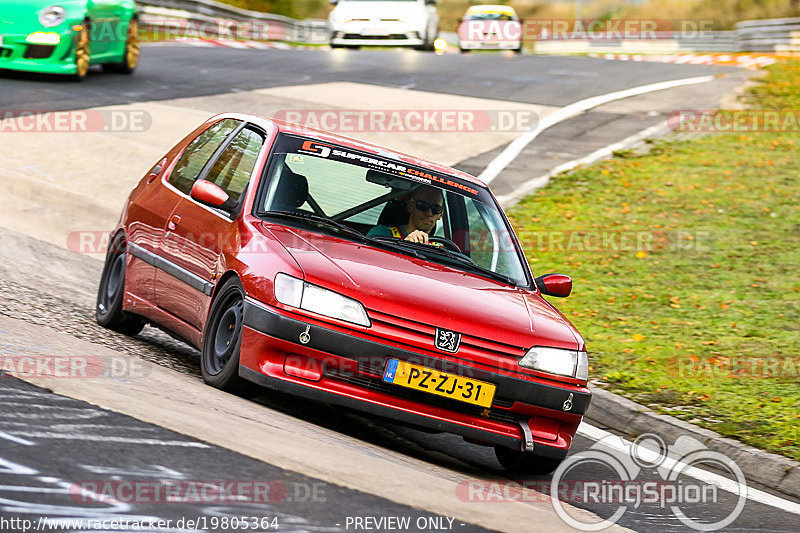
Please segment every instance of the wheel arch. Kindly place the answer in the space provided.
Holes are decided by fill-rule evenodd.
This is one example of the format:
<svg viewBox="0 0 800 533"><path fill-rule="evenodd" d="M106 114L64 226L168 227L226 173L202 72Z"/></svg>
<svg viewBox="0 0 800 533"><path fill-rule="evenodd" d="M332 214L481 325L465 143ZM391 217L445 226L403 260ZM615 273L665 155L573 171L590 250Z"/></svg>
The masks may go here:
<svg viewBox="0 0 800 533"><path fill-rule="evenodd" d="M110 251L111 247L115 240L121 236L127 249L127 244L128 240L126 232L124 227L118 227L113 230L109 233L109 237L107 245L107 250Z"/></svg>
<svg viewBox="0 0 800 533"><path fill-rule="evenodd" d="M238 279L241 284L242 280L238 273L234 270L228 270L220 276L218 281L215 286L211 296L211 301L212 303L217 296L220 289L229 279L234 278ZM209 307L209 313L210 311L210 305Z"/></svg>

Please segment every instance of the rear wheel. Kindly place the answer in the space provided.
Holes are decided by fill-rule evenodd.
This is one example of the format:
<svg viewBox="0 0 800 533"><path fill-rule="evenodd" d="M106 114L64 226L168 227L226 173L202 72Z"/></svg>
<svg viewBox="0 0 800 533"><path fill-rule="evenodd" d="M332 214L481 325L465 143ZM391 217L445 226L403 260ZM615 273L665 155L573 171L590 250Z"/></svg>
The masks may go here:
<svg viewBox="0 0 800 533"><path fill-rule="evenodd" d="M96 306L96 320L98 324L106 328L128 335L137 335L143 328L146 322L139 317L122 311L127 260L126 244L123 236L118 236L109 247L98 291Z"/></svg>
<svg viewBox="0 0 800 533"><path fill-rule="evenodd" d="M519 474L523 474L546 475L552 473L560 464L562 460L538 456L532 453L515 450L500 446L495 446L495 452L496 456L502 467L508 471Z"/></svg>
<svg viewBox="0 0 800 533"><path fill-rule="evenodd" d="M134 19L129 24L122 63L112 63L103 65L104 71L117 73L132 74L138 65L140 57L140 44L138 34L138 22Z"/></svg>
<svg viewBox="0 0 800 533"><path fill-rule="evenodd" d="M238 376L244 311L244 291L238 278L230 278L220 288L213 302L204 333L201 360L201 368L204 382L216 388L241 395L249 396L258 391L258 387Z"/></svg>

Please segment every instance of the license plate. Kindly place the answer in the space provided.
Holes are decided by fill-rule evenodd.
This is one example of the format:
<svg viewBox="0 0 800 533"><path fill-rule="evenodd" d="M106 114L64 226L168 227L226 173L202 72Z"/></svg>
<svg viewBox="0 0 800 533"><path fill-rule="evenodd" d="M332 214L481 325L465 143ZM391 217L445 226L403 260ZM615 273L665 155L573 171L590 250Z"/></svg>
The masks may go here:
<svg viewBox="0 0 800 533"><path fill-rule="evenodd" d="M387 364L383 380L397 385L484 407L490 407L497 387L490 383L442 372L429 368L394 359L390 359Z"/></svg>
<svg viewBox="0 0 800 533"><path fill-rule="evenodd" d="M389 34L388 29L379 27L364 27L362 30L362 35L369 36L388 36Z"/></svg>

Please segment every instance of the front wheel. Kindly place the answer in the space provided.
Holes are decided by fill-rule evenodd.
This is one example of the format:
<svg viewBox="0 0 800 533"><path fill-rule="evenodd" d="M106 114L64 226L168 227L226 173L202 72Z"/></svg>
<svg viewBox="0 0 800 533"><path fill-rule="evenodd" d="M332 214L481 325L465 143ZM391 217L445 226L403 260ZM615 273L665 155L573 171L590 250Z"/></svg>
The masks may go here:
<svg viewBox="0 0 800 533"><path fill-rule="evenodd" d="M139 317L127 313L122 310L123 298L125 290L125 282L127 261L126 244L123 236L118 236L110 245L101 277L96 304L96 322L103 327L128 335L136 335L144 329L145 322Z"/></svg>
<svg viewBox="0 0 800 533"><path fill-rule="evenodd" d="M518 474L547 475L553 472L561 464L562 460L538 456L532 453L515 450L500 446L496 446L495 451L496 457L503 468L508 471Z"/></svg>
<svg viewBox="0 0 800 533"><path fill-rule="evenodd" d="M257 386L238 376L244 313L244 291L241 284L237 278L230 278L220 288L212 304L204 332L201 359L201 368L204 382L216 388L241 395L250 395L257 390Z"/></svg>
<svg viewBox="0 0 800 533"><path fill-rule="evenodd" d="M75 49L74 60L76 68L76 72L72 77L73 80L79 82L84 80L88 73L90 65L90 30L89 23L85 22L78 36Z"/></svg>

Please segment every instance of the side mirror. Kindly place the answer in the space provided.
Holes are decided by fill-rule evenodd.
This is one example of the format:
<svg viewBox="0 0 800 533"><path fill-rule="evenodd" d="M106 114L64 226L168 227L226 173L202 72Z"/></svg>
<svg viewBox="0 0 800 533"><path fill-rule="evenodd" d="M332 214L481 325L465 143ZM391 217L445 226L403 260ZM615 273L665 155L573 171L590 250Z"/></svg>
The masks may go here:
<svg viewBox="0 0 800 533"><path fill-rule="evenodd" d="M428 5L434 6L437 3L436 0L425 0L425 4Z"/></svg>
<svg viewBox="0 0 800 533"><path fill-rule="evenodd" d="M539 289L542 294L557 297L566 297L571 294L572 286L572 281L569 276L561 274L554 273L552 274L547 274L539 277L534 280L537 288Z"/></svg>
<svg viewBox="0 0 800 533"><path fill-rule="evenodd" d="M332 5L336 5L338 4L338 0L330 0L330 4Z"/></svg>
<svg viewBox="0 0 800 533"><path fill-rule="evenodd" d="M230 210L235 206L231 201L229 196L225 191L215 184L206 180L196 180L190 192L190 197L200 203L208 206L221 209Z"/></svg>

